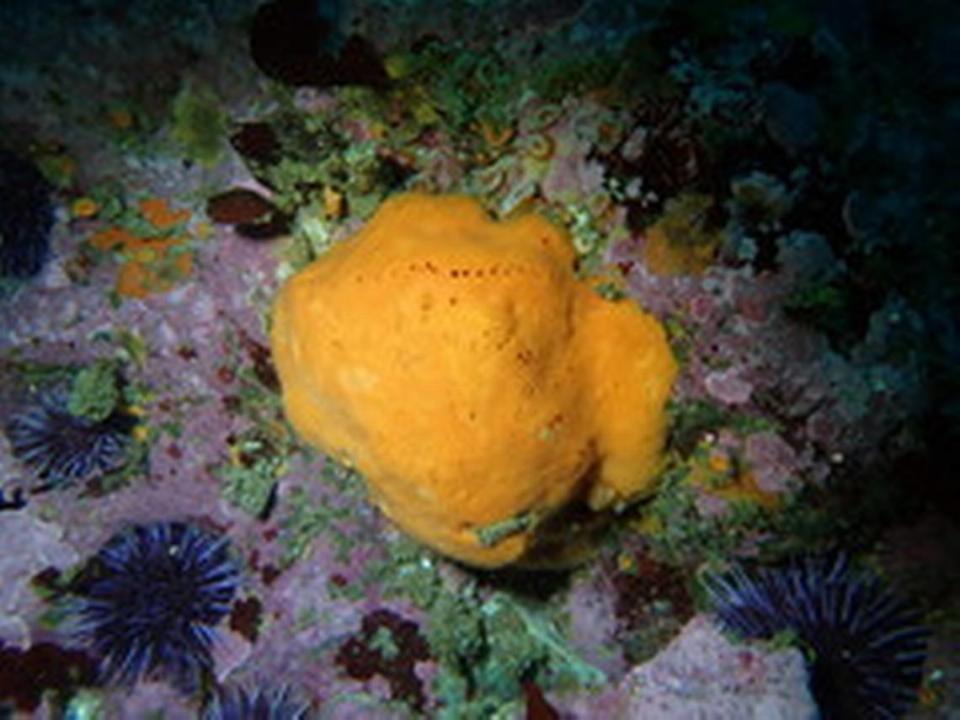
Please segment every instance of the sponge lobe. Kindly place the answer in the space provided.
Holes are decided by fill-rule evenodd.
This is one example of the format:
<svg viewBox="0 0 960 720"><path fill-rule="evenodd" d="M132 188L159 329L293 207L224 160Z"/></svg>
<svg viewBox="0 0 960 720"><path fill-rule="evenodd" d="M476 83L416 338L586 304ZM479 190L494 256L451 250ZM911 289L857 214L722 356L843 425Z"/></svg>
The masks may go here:
<svg viewBox="0 0 960 720"><path fill-rule="evenodd" d="M605 302L574 277L574 252L564 232L534 214L502 223L493 222L473 199L458 196L402 195L387 202L363 230L294 277L282 289L275 308L273 346L289 419L307 440L364 472L376 503L405 530L444 553L472 564L494 566L518 560L536 543L536 527L574 499L588 500L596 509L648 489L657 468L664 433L663 408L676 369L659 324L630 304ZM506 524L510 532L485 534L483 530Z"/></svg>

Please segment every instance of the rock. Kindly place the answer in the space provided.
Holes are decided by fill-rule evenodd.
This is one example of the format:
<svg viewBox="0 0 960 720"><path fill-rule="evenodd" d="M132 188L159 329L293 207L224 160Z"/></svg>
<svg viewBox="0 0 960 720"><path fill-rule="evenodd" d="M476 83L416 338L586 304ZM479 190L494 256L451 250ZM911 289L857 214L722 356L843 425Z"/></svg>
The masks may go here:
<svg viewBox="0 0 960 720"><path fill-rule="evenodd" d="M707 615L697 615L670 644L650 661L632 669L617 686L592 697L580 698L563 706L565 717L578 720L597 717L640 718L651 720L707 719L713 720L809 720L818 717L818 709L807 687L807 674L801 652L795 649L771 651L760 644L740 644L728 639Z"/></svg>

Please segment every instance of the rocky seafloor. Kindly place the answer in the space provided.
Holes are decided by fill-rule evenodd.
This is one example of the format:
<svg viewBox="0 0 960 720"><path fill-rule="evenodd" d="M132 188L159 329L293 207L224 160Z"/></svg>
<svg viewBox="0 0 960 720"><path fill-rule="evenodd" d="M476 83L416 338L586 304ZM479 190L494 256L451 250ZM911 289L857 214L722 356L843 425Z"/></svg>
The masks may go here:
<svg viewBox="0 0 960 720"><path fill-rule="evenodd" d="M365 1L340 5L287 0L7 3L0 8L0 417L0 717L210 718L223 688L289 693L291 710L275 700L273 717L370 718L657 718L954 717L958 711L960 548L952 451L958 428L957 213L957 12L948 2L901 8L870 2L497 2ZM407 190L469 193L497 217L540 211L569 230L583 275L605 296L639 304L663 322L681 369L671 400L667 463L657 493L608 517L588 562L557 570L474 571L446 560L403 536L367 501L362 478L301 443L284 420L267 337L271 299L282 280L360 227L386 197ZM228 542L237 578L195 683L177 683L164 662L131 678L76 626L77 602L107 571L89 560L127 527L182 522ZM747 641L722 628L703 577L740 564L782 569L795 583L785 595L813 600L775 618L767 639ZM790 577L790 562L839 553L860 567L846 586L821 573ZM883 657L875 664L867 649L923 626L923 658ZM881 617L875 579L912 609ZM836 635L849 644L836 665L824 638ZM820 599L846 591L843 613Z"/></svg>

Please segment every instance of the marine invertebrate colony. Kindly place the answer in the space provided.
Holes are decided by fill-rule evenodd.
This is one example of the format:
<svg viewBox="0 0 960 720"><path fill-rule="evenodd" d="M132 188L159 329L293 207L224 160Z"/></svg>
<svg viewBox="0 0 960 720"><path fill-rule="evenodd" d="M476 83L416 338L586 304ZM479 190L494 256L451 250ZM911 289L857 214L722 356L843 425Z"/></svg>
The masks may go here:
<svg viewBox="0 0 960 720"><path fill-rule="evenodd" d="M782 566L747 570L740 566L725 574L708 573L704 578L705 588L722 626L745 638L770 638L785 631L796 635L811 655L809 663L811 690L825 718L897 718L912 706L921 677L928 631L920 623L920 616L871 573L853 569L843 553L830 556L814 556Z"/></svg>
<svg viewBox="0 0 960 720"><path fill-rule="evenodd" d="M193 691L213 666L211 651L215 638L215 626L226 616L239 581L239 566L231 555L227 540L185 522L157 522L128 528L112 536L95 556L78 581L78 598L73 609L77 618L80 636L88 640L101 662L101 673L105 681L131 684L145 677L162 676L184 691Z"/></svg>
<svg viewBox="0 0 960 720"><path fill-rule="evenodd" d="M478 203L468 197L409 194L389 199L356 237L338 245L284 285L275 306L272 344L288 416L304 438L364 472L379 507L407 532L444 553L474 565L496 566L516 561L536 549L537 530L574 500L598 510L651 490L665 433L664 405L677 369L660 324L632 304L605 301L574 275L575 253L565 232L540 217L529 215L499 223L490 219Z"/></svg>
<svg viewBox="0 0 960 720"><path fill-rule="evenodd" d="M0 150L0 275L18 278L28 278L38 274L49 256L49 234L54 222L53 208L50 197L50 187L38 170L28 161L11 152Z"/></svg>
<svg viewBox="0 0 960 720"><path fill-rule="evenodd" d="M172 290L192 274L194 266L189 234L185 230L191 214L186 210L175 210L164 198L147 198L138 203L139 214L151 229L146 233L121 226L108 226L94 233L89 240L91 246L103 252L116 252L122 260L116 283L116 291L121 297L145 298L154 293L164 293Z"/></svg>
<svg viewBox="0 0 960 720"><path fill-rule="evenodd" d="M32 469L47 486L54 486L71 481L82 481L120 469L127 461L127 453L131 440L130 433L135 423L134 417L116 410L103 420L97 420L72 413L69 409L70 394L68 385L59 384L40 393L35 403L11 416L4 429L15 457Z"/></svg>

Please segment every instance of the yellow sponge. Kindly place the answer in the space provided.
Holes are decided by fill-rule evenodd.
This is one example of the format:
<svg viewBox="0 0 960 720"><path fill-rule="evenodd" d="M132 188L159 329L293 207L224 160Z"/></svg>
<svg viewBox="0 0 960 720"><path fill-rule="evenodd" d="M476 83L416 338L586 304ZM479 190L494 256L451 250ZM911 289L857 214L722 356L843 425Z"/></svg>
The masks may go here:
<svg viewBox="0 0 960 720"><path fill-rule="evenodd" d="M362 230L289 280L278 295L273 319L272 344L288 418L306 440L364 473L377 505L405 531L443 553L475 566L498 566L522 559L535 546L538 527L573 500L584 500L595 510L651 490L666 433L664 406L677 369L659 322L629 303L603 300L574 275L575 256L566 233L536 214L496 223L470 197L409 194L389 199Z"/></svg>

